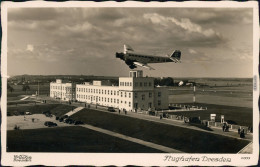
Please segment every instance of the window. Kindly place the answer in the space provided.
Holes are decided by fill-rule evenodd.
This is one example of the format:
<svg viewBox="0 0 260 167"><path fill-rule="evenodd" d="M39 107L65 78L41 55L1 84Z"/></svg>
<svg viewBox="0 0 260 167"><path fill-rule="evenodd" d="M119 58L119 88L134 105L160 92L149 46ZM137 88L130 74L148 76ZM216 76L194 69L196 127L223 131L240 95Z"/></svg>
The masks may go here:
<svg viewBox="0 0 260 167"><path fill-rule="evenodd" d="M117 91L117 95L119 95L119 91Z"/></svg>
<svg viewBox="0 0 260 167"><path fill-rule="evenodd" d="M143 93L142 98L142 100L145 100L145 95Z"/></svg>
<svg viewBox="0 0 260 167"><path fill-rule="evenodd" d="M149 98L153 97L152 96L152 93L150 91L149 93Z"/></svg>
<svg viewBox="0 0 260 167"><path fill-rule="evenodd" d="M114 103L116 103L116 99L114 99Z"/></svg>
<svg viewBox="0 0 260 167"><path fill-rule="evenodd" d="M123 102L124 101L121 101L121 105Z"/></svg>
<svg viewBox="0 0 260 167"><path fill-rule="evenodd" d="M140 82L140 87L142 87L142 82Z"/></svg>
<svg viewBox="0 0 260 167"><path fill-rule="evenodd" d="M132 86L132 82L131 81L129 86Z"/></svg>
<svg viewBox="0 0 260 167"><path fill-rule="evenodd" d="M103 95L103 91L102 89L102 93Z"/></svg>
<svg viewBox="0 0 260 167"><path fill-rule="evenodd" d="M131 102L129 102L129 107L131 107Z"/></svg>
<svg viewBox="0 0 260 167"><path fill-rule="evenodd" d="M114 91L114 95L116 95L116 91Z"/></svg>
<svg viewBox="0 0 260 167"><path fill-rule="evenodd" d="M109 103L109 99L108 97L108 101Z"/></svg>
<svg viewBox="0 0 260 167"><path fill-rule="evenodd" d="M127 92L125 92L125 97L127 97Z"/></svg>
<svg viewBox="0 0 260 167"><path fill-rule="evenodd" d="M108 96L110 92L109 91L108 89Z"/></svg>
<svg viewBox="0 0 260 167"><path fill-rule="evenodd" d="M119 99L117 99L117 103L119 104Z"/></svg>
<svg viewBox="0 0 260 167"><path fill-rule="evenodd" d="M158 100L158 106L162 105L161 104L161 100Z"/></svg>
<svg viewBox="0 0 260 167"><path fill-rule="evenodd" d="M100 88L99 90L99 95L100 93Z"/></svg>
<svg viewBox="0 0 260 167"><path fill-rule="evenodd" d="M105 93L106 95L106 91L105 89Z"/></svg>
<svg viewBox="0 0 260 167"><path fill-rule="evenodd" d="M123 92L121 92L121 97L123 97Z"/></svg>
<svg viewBox="0 0 260 167"><path fill-rule="evenodd" d="M125 101L125 104L127 104L127 101Z"/></svg>
<svg viewBox="0 0 260 167"><path fill-rule="evenodd" d="M158 92L158 97L161 97L161 92Z"/></svg>
<svg viewBox="0 0 260 167"><path fill-rule="evenodd" d="M131 98L131 93L129 93L129 98Z"/></svg>
<svg viewBox="0 0 260 167"><path fill-rule="evenodd" d="M111 95L113 95L113 91L111 89Z"/></svg>
<svg viewBox="0 0 260 167"><path fill-rule="evenodd" d="M138 96L136 92L135 94L135 98L139 97Z"/></svg>
<svg viewBox="0 0 260 167"><path fill-rule="evenodd" d="M135 82L135 87L138 87L138 82Z"/></svg>
<svg viewBox="0 0 260 167"><path fill-rule="evenodd" d="M147 86L147 82L144 82L144 86L146 87Z"/></svg>

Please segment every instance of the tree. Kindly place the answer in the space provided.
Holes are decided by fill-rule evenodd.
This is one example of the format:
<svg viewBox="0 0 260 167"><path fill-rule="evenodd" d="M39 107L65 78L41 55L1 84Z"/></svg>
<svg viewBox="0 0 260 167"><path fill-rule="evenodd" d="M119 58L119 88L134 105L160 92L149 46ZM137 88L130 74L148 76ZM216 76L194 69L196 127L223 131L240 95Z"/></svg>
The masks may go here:
<svg viewBox="0 0 260 167"><path fill-rule="evenodd" d="M25 91L27 95L27 90L30 90L30 88L28 84L24 84L22 88L22 91Z"/></svg>
<svg viewBox="0 0 260 167"><path fill-rule="evenodd" d="M10 86L9 82L7 85L7 89L12 93L14 90L15 89L11 86Z"/></svg>
<svg viewBox="0 0 260 167"><path fill-rule="evenodd" d="M174 86L174 82L173 78L167 77L168 78L163 78L161 81L160 85L163 86Z"/></svg>

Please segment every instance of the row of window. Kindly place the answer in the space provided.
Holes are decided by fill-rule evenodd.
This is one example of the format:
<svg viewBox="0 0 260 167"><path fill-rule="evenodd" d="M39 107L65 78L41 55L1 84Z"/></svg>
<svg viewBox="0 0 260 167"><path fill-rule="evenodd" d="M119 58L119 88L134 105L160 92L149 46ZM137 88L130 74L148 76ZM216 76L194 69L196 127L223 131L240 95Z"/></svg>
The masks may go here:
<svg viewBox="0 0 260 167"><path fill-rule="evenodd" d="M125 92L125 93L122 92L120 93L122 98L123 96L127 98L127 93L128 95L128 97L131 98L131 93L129 93ZM51 91L51 94L60 94L60 92ZM149 98L152 98L152 92L149 92ZM142 94L142 100L145 100L145 94ZM138 98L138 93L135 93L134 96L136 98ZM158 97L161 97L161 92L158 92ZM83 95L79 95L78 93L77 96L77 97L82 96L83 98ZM63 97L65 94L66 93L62 93ZM85 96L87 97L87 95L84 95ZM83 89L82 87L81 89Z"/></svg>
<svg viewBox="0 0 260 167"><path fill-rule="evenodd" d="M57 91L59 92L53 91L51 91L50 94L53 95L51 94L56 95L60 95L64 96L67 95L71 95L71 93L67 93L61 92Z"/></svg>
<svg viewBox="0 0 260 167"><path fill-rule="evenodd" d="M73 89L70 87L66 87L68 86L64 87L66 86L50 86L51 89L56 89L61 90L59 89L71 91ZM73 90L75 91L74 87Z"/></svg>
<svg viewBox="0 0 260 167"><path fill-rule="evenodd" d="M148 58L153 61L153 60L156 61L156 60L159 61L165 61L165 58L163 57L157 57L149 56L141 55L129 54L130 57L133 57L131 56L135 57L144 58Z"/></svg>
<svg viewBox="0 0 260 167"><path fill-rule="evenodd" d="M104 97L93 96L81 95L77 94L77 99L84 99L88 100L87 99L92 101L101 102L106 102L115 103L119 104L119 99L108 98ZM129 107L131 107L131 102L129 102ZM123 101L121 101L121 104L123 104ZM127 101L125 101L125 104L127 104Z"/></svg>
<svg viewBox="0 0 260 167"><path fill-rule="evenodd" d="M85 88L77 88L76 91L79 92L86 92L91 93L102 94L115 95L119 95L119 91L113 90L107 90L99 89Z"/></svg>
<svg viewBox="0 0 260 167"><path fill-rule="evenodd" d="M120 86L132 86L132 82L120 82L120 84L119 82Z"/></svg>
<svg viewBox="0 0 260 167"><path fill-rule="evenodd" d="M136 87L144 87L142 86L146 87L148 86L151 87L152 85L152 83L150 82L135 82L134 85ZM132 82L120 82L119 85L122 86L132 86Z"/></svg>

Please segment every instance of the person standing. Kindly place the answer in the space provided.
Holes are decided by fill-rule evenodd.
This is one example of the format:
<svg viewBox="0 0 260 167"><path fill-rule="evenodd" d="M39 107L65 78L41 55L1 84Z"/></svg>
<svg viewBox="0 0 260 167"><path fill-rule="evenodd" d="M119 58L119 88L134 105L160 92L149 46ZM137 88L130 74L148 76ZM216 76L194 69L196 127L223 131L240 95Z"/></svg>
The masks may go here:
<svg viewBox="0 0 260 167"><path fill-rule="evenodd" d="M239 127L238 129L238 133L239 135L241 131L241 127Z"/></svg>

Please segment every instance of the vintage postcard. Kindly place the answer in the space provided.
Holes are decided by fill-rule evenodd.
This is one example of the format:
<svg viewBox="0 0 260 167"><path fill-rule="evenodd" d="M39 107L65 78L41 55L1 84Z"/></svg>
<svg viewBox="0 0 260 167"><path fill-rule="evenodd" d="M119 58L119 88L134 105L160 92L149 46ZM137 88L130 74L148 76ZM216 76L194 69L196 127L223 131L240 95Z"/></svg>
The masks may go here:
<svg viewBox="0 0 260 167"><path fill-rule="evenodd" d="M235 166L257 165L259 154L259 111L258 107L259 91L259 26L258 3L253 1L247 2L136 2L48 2L39 1L35 2L1 2L2 41L1 66L2 87L1 104L2 123L1 128L1 165L15 166L46 165L50 166L83 165L103 166L108 165L123 166L127 165L150 166L220 166L224 165Z"/></svg>

